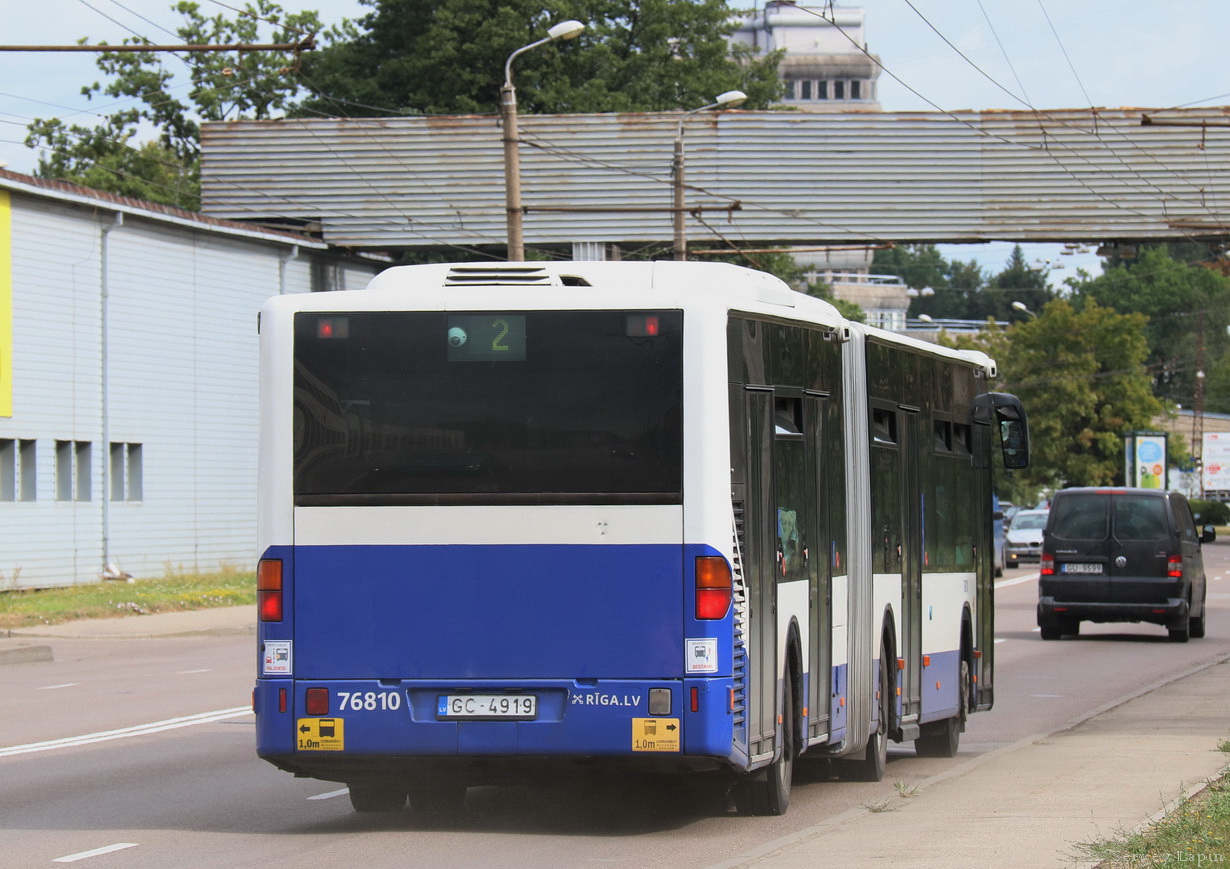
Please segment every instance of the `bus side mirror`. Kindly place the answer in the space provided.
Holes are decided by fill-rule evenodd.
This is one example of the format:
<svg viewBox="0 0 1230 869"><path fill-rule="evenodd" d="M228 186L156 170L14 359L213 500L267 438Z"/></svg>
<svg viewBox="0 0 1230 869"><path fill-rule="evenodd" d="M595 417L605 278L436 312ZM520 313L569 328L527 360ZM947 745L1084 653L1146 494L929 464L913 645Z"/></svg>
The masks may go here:
<svg viewBox="0 0 1230 869"><path fill-rule="evenodd" d="M1016 470L1028 467L1030 458L1028 423L1026 412L1018 397L1004 393L985 393L976 397L974 404L975 421L986 424L995 423L999 428L1004 466L1008 469Z"/></svg>

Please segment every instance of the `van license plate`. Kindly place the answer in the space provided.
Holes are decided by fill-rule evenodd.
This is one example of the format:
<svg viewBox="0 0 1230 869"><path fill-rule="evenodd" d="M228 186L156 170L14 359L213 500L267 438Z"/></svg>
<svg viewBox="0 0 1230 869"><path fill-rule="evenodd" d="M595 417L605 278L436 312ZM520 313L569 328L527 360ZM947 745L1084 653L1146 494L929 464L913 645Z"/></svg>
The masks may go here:
<svg viewBox="0 0 1230 869"><path fill-rule="evenodd" d="M1071 574L1101 574L1104 566L1100 563L1065 563L1061 565L1061 572Z"/></svg>
<svg viewBox="0 0 1230 869"><path fill-rule="evenodd" d="M442 695L438 697L437 714L438 718L472 718L535 719L537 695L527 694L466 694L464 695Z"/></svg>

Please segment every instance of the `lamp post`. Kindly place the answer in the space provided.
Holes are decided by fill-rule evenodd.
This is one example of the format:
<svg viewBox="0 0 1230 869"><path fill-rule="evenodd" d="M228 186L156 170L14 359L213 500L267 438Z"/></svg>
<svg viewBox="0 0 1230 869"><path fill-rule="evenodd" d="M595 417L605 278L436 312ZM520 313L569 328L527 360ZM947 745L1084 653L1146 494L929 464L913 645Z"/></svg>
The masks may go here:
<svg viewBox="0 0 1230 869"><path fill-rule="evenodd" d="M503 118L504 133L503 137L506 197L507 255L509 261L524 261L524 251L520 178L519 145L516 95L512 80L512 64L515 58L527 51L557 39L570 40L584 31L585 24L571 19L553 25L547 32L548 36L517 49L508 58L505 64L505 77L501 92L501 111Z"/></svg>
<svg viewBox="0 0 1230 869"><path fill-rule="evenodd" d="M689 116L710 109L728 107L736 107L747 100L747 95L738 89L719 94L713 103L683 113L679 120L675 139L672 166L673 196L672 208L674 261L683 261L687 259L687 248L685 222L684 150L683 145L684 124Z"/></svg>
<svg viewBox="0 0 1230 869"><path fill-rule="evenodd" d="M1010 305L1014 309L1026 313L1032 318L1036 318L1037 314L1031 310L1023 303L1019 301L1015 301Z"/></svg>

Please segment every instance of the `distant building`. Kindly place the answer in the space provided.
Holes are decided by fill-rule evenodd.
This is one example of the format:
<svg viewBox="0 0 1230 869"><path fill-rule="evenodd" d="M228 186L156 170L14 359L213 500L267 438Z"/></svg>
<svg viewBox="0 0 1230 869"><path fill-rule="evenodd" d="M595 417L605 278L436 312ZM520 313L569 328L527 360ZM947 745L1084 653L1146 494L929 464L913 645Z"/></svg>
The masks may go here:
<svg viewBox="0 0 1230 869"><path fill-rule="evenodd" d="M213 571L227 563L251 569L256 559L256 481L259 307L268 297L282 293L363 287L382 264L335 251L308 236L276 231L0 170L0 589L58 586L98 580L109 563L114 575L161 576L169 569Z"/></svg>
<svg viewBox="0 0 1230 869"><path fill-rule="evenodd" d="M880 72L878 58L868 53L864 29L864 11L860 8L846 8L829 5L805 6L781 0L769 0L762 9L755 10L741 19L741 23L731 38L731 43L752 46L764 52L783 50L785 54L780 69L786 88L784 104L802 111L880 111L877 93L877 82Z"/></svg>
<svg viewBox="0 0 1230 869"><path fill-rule="evenodd" d="M730 40L733 44L749 45L763 52L784 50L780 71L787 89L782 104L803 112L880 112L876 86L880 71L879 59L867 51L863 9L828 6L804 6L780 0L772 0L745 16ZM899 279L870 275L873 250L843 248L821 251L796 251L793 256L813 277L831 285L836 297L858 304L866 313L870 324L897 331L904 330L909 300Z"/></svg>

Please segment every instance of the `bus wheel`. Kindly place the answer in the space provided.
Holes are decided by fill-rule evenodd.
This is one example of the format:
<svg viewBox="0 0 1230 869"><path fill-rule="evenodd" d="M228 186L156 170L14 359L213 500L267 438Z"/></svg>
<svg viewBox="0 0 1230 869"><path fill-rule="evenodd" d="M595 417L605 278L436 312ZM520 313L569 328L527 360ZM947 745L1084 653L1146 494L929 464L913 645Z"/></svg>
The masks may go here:
<svg viewBox="0 0 1230 869"><path fill-rule="evenodd" d="M464 805L467 789L465 785L451 781L438 780L418 783L411 788L409 796L411 806L417 813L438 813L456 811Z"/></svg>
<svg viewBox="0 0 1230 869"><path fill-rule="evenodd" d="M915 749L918 756L927 757L954 757L958 751L961 728L968 714L968 687L970 683L970 670L968 661L962 658L959 671L958 710L956 716L922 726L922 733L915 741Z"/></svg>
<svg viewBox="0 0 1230 869"><path fill-rule="evenodd" d="M889 724L889 697L896 694L890 687L887 649L882 649L880 658L879 707L879 724L876 731L869 737L863 757L855 760L839 760L834 762L834 770L840 778L851 781L877 782L882 780L886 768Z"/></svg>
<svg viewBox="0 0 1230 869"><path fill-rule="evenodd" d="M795 717L792 681L788 672L783 687L782 727L780 732L781 748L778 758L766 768L756 771L737 784L735 793L737 808L742 812L764 816L777 816L786 813L789 804L795 756Z"/></svg>
<svg viewBox="0 0 1230 869"><path fill-rule="evenodd" d="M404 809L407 795L404 787L382 783L350 783L349 788L349 797L354 810L361 813L380 812L395 812Z"/></svg>

